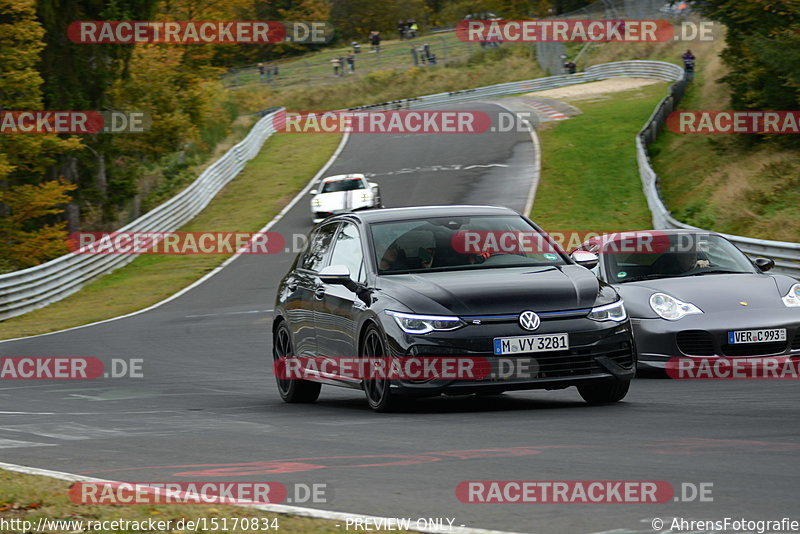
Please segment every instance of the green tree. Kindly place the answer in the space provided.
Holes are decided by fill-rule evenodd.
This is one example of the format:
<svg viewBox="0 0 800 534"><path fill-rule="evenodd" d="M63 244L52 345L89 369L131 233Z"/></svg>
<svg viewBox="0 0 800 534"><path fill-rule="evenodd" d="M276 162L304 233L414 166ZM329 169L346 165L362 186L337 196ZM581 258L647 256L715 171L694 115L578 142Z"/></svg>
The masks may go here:
<svg viewBox="0 0 800 534"><path fill-rule="evenodd" d="M727 27L726 46L721 55L730 72L723 79L731 89L731 98L734 108L742 110L796 110L800 105L800 0L697 0L694 4L706 17L723 23ZM785 140L800 146L797 136L785 136Z"/></svg>

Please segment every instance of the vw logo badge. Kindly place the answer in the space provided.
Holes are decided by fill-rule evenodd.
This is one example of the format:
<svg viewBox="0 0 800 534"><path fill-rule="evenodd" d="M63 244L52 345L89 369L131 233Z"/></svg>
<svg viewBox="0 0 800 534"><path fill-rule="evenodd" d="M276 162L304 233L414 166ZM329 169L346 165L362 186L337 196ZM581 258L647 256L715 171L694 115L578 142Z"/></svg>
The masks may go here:
<svg viewBox="0 0 800 534"><path fill-rule="evenodd" d="M519 319L519 323L523 329L531 331L535 330L539 327L540 323L540 318L535 312L531 311L525 311L520 314Z"/></svg>

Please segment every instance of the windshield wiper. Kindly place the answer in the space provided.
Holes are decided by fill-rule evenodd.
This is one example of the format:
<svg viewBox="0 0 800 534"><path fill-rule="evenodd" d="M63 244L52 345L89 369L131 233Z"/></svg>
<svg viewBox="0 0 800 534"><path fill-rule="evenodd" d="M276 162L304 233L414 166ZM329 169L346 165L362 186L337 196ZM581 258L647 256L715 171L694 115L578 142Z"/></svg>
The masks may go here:
<svg viewBox="0 0 800 534"><path fill-rule="evenodd" d="M746 272L741 271L737 271L718 269L714 269L716 270L712 270L704 271L700 272L689 275L690 276L700 276L708 274L751 274Z"/></svg>

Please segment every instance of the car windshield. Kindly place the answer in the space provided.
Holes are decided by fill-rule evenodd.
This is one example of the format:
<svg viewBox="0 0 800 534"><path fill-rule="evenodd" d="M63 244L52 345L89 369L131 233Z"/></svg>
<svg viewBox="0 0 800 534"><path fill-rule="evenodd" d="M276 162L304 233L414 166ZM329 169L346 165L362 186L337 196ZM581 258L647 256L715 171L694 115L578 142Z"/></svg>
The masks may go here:
<svg viewBox="0 0 800 534"><path fill-rule="evenodd" d="M365 189L363 181L359 178L351 178L347 179L335 180L332 181L324 182L321 189L320 193L326 193L348 191L352 190Z"/></svg>
<svg viewBox="0 0 800 534"><path fill-rule="evenodd" d="M609 280L613 283L621 283L660 278L697 276L734 273L752 273L757 272L749 259L732 244L720 236L709 234L663 234L655 239L650 247L641 247L635 251L626 251L624 246L617 247L613 241L604 245L602 254Z"/></svg>
<svg viewBox="0 0 800 534"><path fill-rule="evenodd" d="M518 216L475 216L471 217L447 217L375 223L370 225L375 256L379 274L392 274L507 267L564 265L566 261L546 235Z"/></svg>

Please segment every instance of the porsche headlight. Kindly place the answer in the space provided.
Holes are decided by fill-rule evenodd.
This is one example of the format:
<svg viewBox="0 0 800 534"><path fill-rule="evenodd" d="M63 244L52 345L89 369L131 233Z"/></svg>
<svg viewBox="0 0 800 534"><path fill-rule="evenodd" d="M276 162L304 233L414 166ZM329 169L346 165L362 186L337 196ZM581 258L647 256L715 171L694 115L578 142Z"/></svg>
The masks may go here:
<svg viewBox="0 0 800 534"><path fill-rule="evenodd" d="M410 334L424 334L433 331L445 331L454 330L466 324L459 317L445 316L417 315L386 310L385 313L393 317L403 331Z"/></svg>
<svg viewBox="0 0 800 534"><path fill-rule="evenodd" d="M311 202L312 207L320 207L321 205L320 199L314 198Z"/></svg>
<svg viewBox="0 0 800 534"><path fill-rule="evenodd" d="M794 284L790 289L788 293L782 299L785 306L790 307L800 307L800 284Z"/></svg>
<svg viewBox="0 0 800 534"><path fill-rule="evenodd" d="M693 304L681 301L665 293L655 293L650 298L649 302L651 307L661 318L669 320L678 320L687 315L704 313L698 307Z"/></svg>
<svg viewBox="0 0 800 534"><path fill-rule="evenodd" d="M362 193L361 196L361 201L364 202L371 200L371 195L368 193Z"/></svg>
<svg viewBox="0 0 800 534"><path fill-rule="evenodd" d="M588 315L588 318L597 321L608 321L621 322L627 319L627 314L622 300L621 299L613 303L598 307L592 309Z"/></svg>

